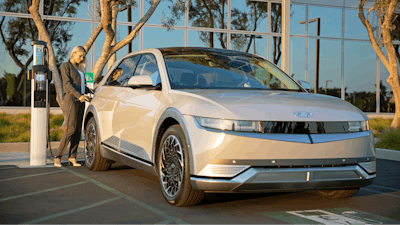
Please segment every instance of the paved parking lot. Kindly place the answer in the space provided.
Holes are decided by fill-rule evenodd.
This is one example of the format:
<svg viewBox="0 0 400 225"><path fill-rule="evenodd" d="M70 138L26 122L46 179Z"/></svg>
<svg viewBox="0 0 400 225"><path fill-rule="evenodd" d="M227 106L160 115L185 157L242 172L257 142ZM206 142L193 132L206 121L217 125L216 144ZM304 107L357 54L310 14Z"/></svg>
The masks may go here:
<svg viewBox="0 0 400 225"><path fill-rule="evenodd" d="M197 206L182 208L171 206L163 199L156 176L119 164L114 164L109 171L99 172L90 172L85 166L79 167L65 166L61 168L48 167L42 168L20 168L10 165L0 165L0 208L1 212L0 223L72 223L76 224L103 223L147 223L176 224L187 223L191 224L200 223L226 224L257 223L277 224L296 223L331 223L335 224L356 223L386 223L400 223L400 161L377 159L377 178L373 185L364 188L351 198L339 200L330 200L316 195L312 192L285 193L243 194L208 194L202 203Z"/></svg>

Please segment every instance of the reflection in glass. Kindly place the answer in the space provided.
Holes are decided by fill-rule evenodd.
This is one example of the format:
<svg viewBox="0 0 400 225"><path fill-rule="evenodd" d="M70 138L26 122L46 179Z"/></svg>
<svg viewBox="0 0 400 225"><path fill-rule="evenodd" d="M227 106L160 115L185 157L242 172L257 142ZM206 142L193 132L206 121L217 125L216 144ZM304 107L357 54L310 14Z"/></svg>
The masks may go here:
<svg viewBox="0 0 400 225"><path fill-rule="evenodd" d="M165 49L161 50L166 62L171 88L176 89L204 89L245 89L268 90L303 91L300 87L282 71L270 62L261 58L241 53L235 53L224 51L219 51L211 49Z"/></svg>
<svg viewBox="0 0 400 225"><path fill-rule="evenodd" d="M301 5L291 4L290 29L290 34L303 35L305 35L305 24L300 24L301 21L305 21L305 11L306 7L305 5Z"/></svg>
<svg viewBox="0 0 400 225"><path fill-rule="evenodd" d="M227 42L226 37L226 33L215 32L201 31L188 31L188 46L191 47L201 47L220 48L227 49L226 42Z"/></svg>
<svg viewBox="0 0 400 225"><path fill-rule="evenodd" d="M281 67L281 37L279 36L272 36L270 40L271 40L270 47L270 61L277 65L279 67Z"/></svg>
<svg viewBox="0 0 400 225"><path fill-rule="evenodd" d="M236 0L231 2L231 10L232 8L231 17L232 17L231 28L233 30L245 30L252 31L267 32L268 2L244 1L240 1Z"/></svg>
<svg viewBox="0 0 400 225"><path fill-rule="evenodd" d="M266 59L267 55L267 36L258 35L236 34L231 34L231 49L234 50L249 53L260 55L265 57Z"/></svg>
<svg viewBox="0 0 400 225"><path fill-rule="evenodd" d="M387 79L390 75L388 71L381 61L382 60L379 60L380 64L379 65L379 69L380 75L379 73L380 85L380 112L387 112L394 113L395 108L393 92L391 86L388 84ZM385 48L382 48L383 53L384 51L385 57L387 57L387 53ZM399 46L400 45L394 45L395 49L398 50ZM399 67L400 68L399 62L397 62Z"/></svg>
<svg viewBox="0 0 400 225"><path fill-rule="evenodd" d="M0 30L2 34L1 43L1 49L5 49L4 54L0 54L0 96L1 105L26 106L30 106L30 81L26 80L26 71L30 69L31 62L33 58L32 53L32 47L29 42L38 39L38 33L33 21L27 18L7 17L1 17ZM56 55L56 64L59 68L61 64L69 54L69 43L72 38L72 33L71 29L75 23L64 21L45 21L45 26L47 26L53 41L54 50ZM51 95L51 106L58 106L55 102L55 93L54 86L50 85Z"/></svg>
<svg viewBox="0 0 400 225"><path fill-rule="evenodd" d="M117 17L117 21L128 22L138 22L140 18L139 19L140 15L140 2L141 1L137 0L134 5L132 5L129 7L120 7L120 10L123 10L119 12ZM153 12L156 13L157 11ZM162 3L163 2L159 3L162 4ZM155 15L154 13L153 15ZM130 21L129 19L130 17Z"/></svg>
<svg viewBox="0 0 400 225"><path fill-rule="evenodd" d="M362 39L368 39L368 33L366 27L363 25L358 17L358 10L354 9L346 9L345 12L345 37L347 38ZM374 19L374 14L372 11L369 16L369 20L372 26L375 27L376 25L376 19ZM366 18L366 16L367 12L365 10L364 14Z"/></svg>
<svg viewBox="0 0 400 225"><path fill-rule="evenodd" d="M176 29L169 31L166 30L168 29L158 28L154 28L147 27L143 28L143 49L151 48L170 47L177 47L184 46L184 30Z"/></svg>
<svg viewBox="0 0 400 225"><path fill-rule="evenodd" d="M369 41L367 42L345 41L344 75L344 79L346 94L346 99L364 112L376 112L376 86L375 88L376 80L376 54Z"/></svg>
<svg viewBox="0 0 400 225"><path fill-rule="evenodd" d="M337 40L327 40L321 39L320 44L319 59L316 60L316 39L309 38L308 65L308 78L313 94L315 89L315 77L318 76L319 80L318 84L317 93L331 95L340 98L341 96L341 41ZM316 63L319 63L319 73L317 74L315 73L316 69Z"/></svg>
<svg viewBox="0 0 400 225"><path fill-rule="evenodd" d="M159 2L159 4L154 12L147 22L149 24L162 24L162 20L167 19L167 16L172 15L174 20L174 25L177 26L184 26L185 24L184 7L184 1L176 0L169 1L165 0ZM151 5L148 0L144 0L144 13L146 13L150 7ZM178 6L177 8L178 10L175 16L175 12L171 12L171 8L175 7Z"/></svg>
<svg viewBox="0 0 400 225"><path fill-rule="evenodd" d="M117 25L117 43L122 40L128 36L128 26L122 25ZM117 60L122 57L128 54L129 52L129 44L117 51L116 56ZM138 51L139 49L139 35L130 43L131 47L131 52Z"/></svg>
<svg viewBox="0 0 400 225"><path fill-rule="evenodd" d="M340 8L316 7L318 6L309 6L309 18L307 19L311 20L316 18L320 18L320 36L329 37L341 37L342 28L342 9ZM308 35L311 36L315 36L316 34L316 30L317 28L316 23L313 23L309 24L309 31Z"/></svg>
<svg viewBox="0 0 400 225"><path fill-rule="evenodd" d="M271 32L276 33L281 33L282 25L282 4L278 3L272 3L271 6Z"/></svg>
<svg viewBox="0 0 400 225"><path fill-rule="evenodd" d="M92 18L90 16L89 9L91 9L91 1L89 0L72 0L60 1L44 0L44 14L47 15L57 16L64 17L68 17L83 18L88 19Z"/></svg>
<svg viewBox="0 0 400 225"><path fill-rule="evenodd" d="M305 39L303 38L297 38L291 37L290 40L290 74L297 82L297 80L301 80L305 81Z"/></svg>
<svg viewBox="0 0 400 225"><path fill-rule="evenodd" d="M195 27L205 27L210 28L227 29L227 0L215 0L211 1L197 0L189 0L189 25Z"/></svg>
<svg viewBox="0 0 400 225"><path fill-rule="evenodd" d="M24 1L6 0L2 0L0 3L0 11L6 12L23 13L30 14L26 6L26 2Z"/></svg>

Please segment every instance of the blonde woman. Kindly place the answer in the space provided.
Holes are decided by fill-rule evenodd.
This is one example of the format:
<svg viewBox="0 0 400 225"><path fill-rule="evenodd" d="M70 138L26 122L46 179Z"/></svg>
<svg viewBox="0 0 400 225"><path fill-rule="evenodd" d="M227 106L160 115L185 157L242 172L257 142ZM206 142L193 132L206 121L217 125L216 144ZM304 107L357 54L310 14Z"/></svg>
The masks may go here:
<svg viewBox="0 0 400 225"><path fill-rule="evenodd" d="M69 142L71 143L68 161L72 163L75 166L82 166L76 161L77 151L81 135L81 130L85 104L84 102L90 100L84 94L88 93L86 86L85 74L86 68L86 50L81 46L77 46L72 49L69 61L61 65L61 73L63 82L64 100L64 110L67 121L67 129L62 136L57 156L54 160L54 167L61 167L61 158Z"/></svg>

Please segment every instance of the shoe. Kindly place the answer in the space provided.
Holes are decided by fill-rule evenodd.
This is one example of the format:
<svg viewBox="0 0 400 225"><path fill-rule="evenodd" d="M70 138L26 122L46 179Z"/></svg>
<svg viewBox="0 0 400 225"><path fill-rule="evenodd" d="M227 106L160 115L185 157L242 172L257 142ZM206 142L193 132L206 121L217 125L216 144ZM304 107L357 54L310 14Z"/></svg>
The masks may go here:
<svg viewBox="0 0 400 225"><path fill-rule="evenodd" d="M54 166L57 167L62 167L61 163L61 159L59 158L55 158L54 161Z"/></svg>
<svg viewBox="0 0 400 225"><path fill-rule="evenodd" d="M75 158L69 158L68 161L73 164L74 167L78 167L82 165L78 163L77 162Z"/></svg>

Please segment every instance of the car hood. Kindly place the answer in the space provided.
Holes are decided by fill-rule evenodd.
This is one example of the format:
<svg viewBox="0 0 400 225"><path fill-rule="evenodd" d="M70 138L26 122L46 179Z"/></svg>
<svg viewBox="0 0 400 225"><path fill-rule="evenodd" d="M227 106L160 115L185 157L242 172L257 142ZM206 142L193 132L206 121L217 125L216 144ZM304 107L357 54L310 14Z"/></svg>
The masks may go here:
<svg viewBox="0 0 400 225"><path fill-rule="evenodd" d="M330 96L317 94L311 94L302 92L264 90L223 90L201 89L182 89L180 90L170 90L169 95L172 104L171 107L177 108L182 114L196 116L216 118L246 120L279 121L361 121L369 119L360 110L349 103L338 98ZM303 118L295 115L296 112L307 112L312 113L311 117Z"/></svg>

